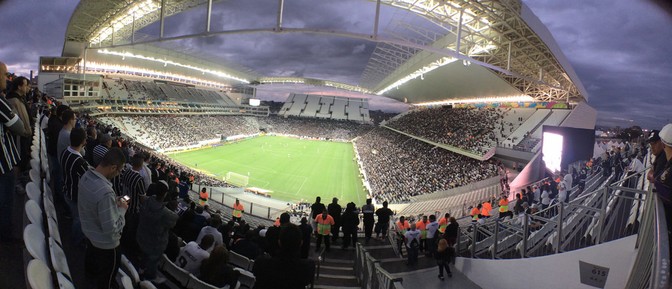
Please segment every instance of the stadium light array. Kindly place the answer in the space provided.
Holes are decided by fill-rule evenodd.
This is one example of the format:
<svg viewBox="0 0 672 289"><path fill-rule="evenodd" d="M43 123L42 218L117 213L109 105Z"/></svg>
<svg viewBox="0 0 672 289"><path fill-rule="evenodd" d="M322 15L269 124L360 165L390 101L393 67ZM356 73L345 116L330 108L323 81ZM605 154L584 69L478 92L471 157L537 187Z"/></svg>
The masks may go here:
<svg viewBox="0 0 672 289"><path fill-rule="evenodd" d="M137 75L137 74L144 75L148 75L154 78L163 79L190 84L197 84L203 86L223 89L231 87L226 84L177 74L168 73L135 67L111 64L91 62L87 62L86 70L90 72L99 72L120 74Z"/></svg>
<svg viewBox="0 0 672 289"><path fill-rule="evenodd" d="M160 5L151 0L146 0L133 3L123 11L119 13L110 21L110 25L101 27L93 33L90 41L93 44L98 44L106 40L112 36L114 32L123 29L126 25L131 25L134 21L142 18L149 14L154 12L160 9Z"/></svg>
<svg viewBox="0 0 672 289"><path fill-rule="evenodd" d="M492 97L473 98L465 99L453 99L438 101L427 102L412 104L415 106L436 106L453 104L476 103L484 103L507 102L525 102L534 101L535 99L530 96L526 95L518 95L516 96Z"/></svg>
<svg viewBox="0 0 672 289"><path fill-rule="evenodd" d="M381 90L375 93L378 95L382 95L392 89L397 88L402 85L409 81L422 76L424 79L424 74L425 74L445 65L449 64L457 60L457 59L450 57L443 57L438 60L431 63L402 78Z"/></svg>
<svg viewBox="0 0 672 289"><path fill-rule="evenodd" d="M105 49L100 49L96 51L101 54L110 55L120 56L124 59L127 58L131 58L140 59L153 62L161 63L167 66L168 64L200 72L203 74L207 73L218 77L237 81L248 84L250 83L248 80L234 76L225 72L208 69L194 66L177 62L170 60L164 59L160 59L156 58L128 52L122 52L112 51Z"/></svg>

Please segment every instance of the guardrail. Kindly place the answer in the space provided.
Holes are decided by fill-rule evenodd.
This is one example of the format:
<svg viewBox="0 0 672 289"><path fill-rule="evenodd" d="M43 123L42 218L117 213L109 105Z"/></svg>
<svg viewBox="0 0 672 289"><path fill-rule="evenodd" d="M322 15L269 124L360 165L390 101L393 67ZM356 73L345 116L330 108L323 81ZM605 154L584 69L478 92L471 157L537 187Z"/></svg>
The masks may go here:
<svg viewBox="0 0 672 289"><path fill-rule="evenodd" d="M629 187L641 187L639 182L630 182L646 175L639 172L612 183L612 176L602 181L598 189L590 193L584 193L567 203L558 203L534 214L521 214L510 220L501 220L495 217L483 224L474 223L468 226L462 227L457 244L457 254L464 257L502 259L521 258L549 255L578 249L639 233L641 216L645 210L640 209L642 202L646 202L651 193L644 190Z"/></svg>
<svg viewBox="0 0 672 289"><path fill-rule="evenodd" d="M354 268L355 275L362 289L402 289L404 288L402 284L403 280L402 278L395 278L380 265L380 261L373 258L361 244L357 242L356 247L356 254Z"/></svg>

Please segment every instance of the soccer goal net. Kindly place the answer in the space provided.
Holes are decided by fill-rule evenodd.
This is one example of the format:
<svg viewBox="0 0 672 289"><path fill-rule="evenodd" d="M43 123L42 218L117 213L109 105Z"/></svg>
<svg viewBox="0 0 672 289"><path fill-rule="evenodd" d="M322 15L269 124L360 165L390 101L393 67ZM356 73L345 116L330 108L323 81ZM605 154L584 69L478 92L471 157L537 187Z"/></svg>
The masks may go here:
<svg viewBox="0 0 672 289"><path fill-rule="evenodd" d="M248 176L232 172L228 172L225 177L225 181L230 184L241 187L247 186L249 182L249 178Z"/></svg>

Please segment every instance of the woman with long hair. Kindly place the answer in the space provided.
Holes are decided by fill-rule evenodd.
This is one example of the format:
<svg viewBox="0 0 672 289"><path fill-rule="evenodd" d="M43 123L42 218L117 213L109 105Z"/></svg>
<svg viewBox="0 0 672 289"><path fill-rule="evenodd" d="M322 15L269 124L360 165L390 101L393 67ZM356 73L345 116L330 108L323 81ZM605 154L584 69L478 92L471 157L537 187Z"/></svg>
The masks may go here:
<svg viewBox="0 0 672 289"><path fill-rule="evenodd" d="M229 257L229 253L223 245L221 245L214 248L208 259L203 260L200 269L200 280L216 287L223 287L228 285L232 288L234 288L238 282L239 272L234 270L228 263Z"/></svg>
<svg viewBox="0 0 672 289"><path fill-rule="evenodd" d="M443 281L444 277L443 271L445 270L447 276L452 278L452 274L449 265L453 252L453 248L449 246L446 239L440 239L437 250L435 254L435 258L439 269L439 273L438 278Z"/></svg>

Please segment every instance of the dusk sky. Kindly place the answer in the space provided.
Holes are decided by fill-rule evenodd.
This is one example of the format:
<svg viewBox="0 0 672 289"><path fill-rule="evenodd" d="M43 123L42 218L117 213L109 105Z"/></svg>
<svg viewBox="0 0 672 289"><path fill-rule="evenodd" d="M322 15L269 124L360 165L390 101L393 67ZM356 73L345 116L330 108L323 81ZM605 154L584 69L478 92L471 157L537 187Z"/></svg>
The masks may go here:
<svg viewBox="0 0 672 289"><path fill-rule="evenodd" d="M672 15L649 0L523 0L550 30L589 93L589 104L598 110L598 125L642 126L649 128L660 128L670 121L669 109L672 93ZM299 76L327 79L354 84L358 82L376 44L343 38L308 35L246 35L187 40L169 44L179 50L226 63L233 63L250 68L263 75L284 76ZM0 0L0 30L0 61L7 63L11 72L26 75L37 68L39 56L60 56L67 24L78 1L68 0L43 1L39 0ZM366 33L372 26L373 2L361 0L323 1L288 0L285 27L343 28L353 32ZM274 21L277 1L262 0L230 1L216 2L213 27L239 28L270 27ZM169 18L167 34L199 31L203 22L202 13L199 9ZM391 8L385 8L383 12L382 29L394 29L394 19L424 26L423 20ZM282 99L293 87L263 89L266 95ZM394 100L372 99L372 108L395 108ZM141 32L151 34L157 29L150 25ZM311 91L329 93L325 89L315 88ZM306 3L321 3L309 7Z"/></svg>

